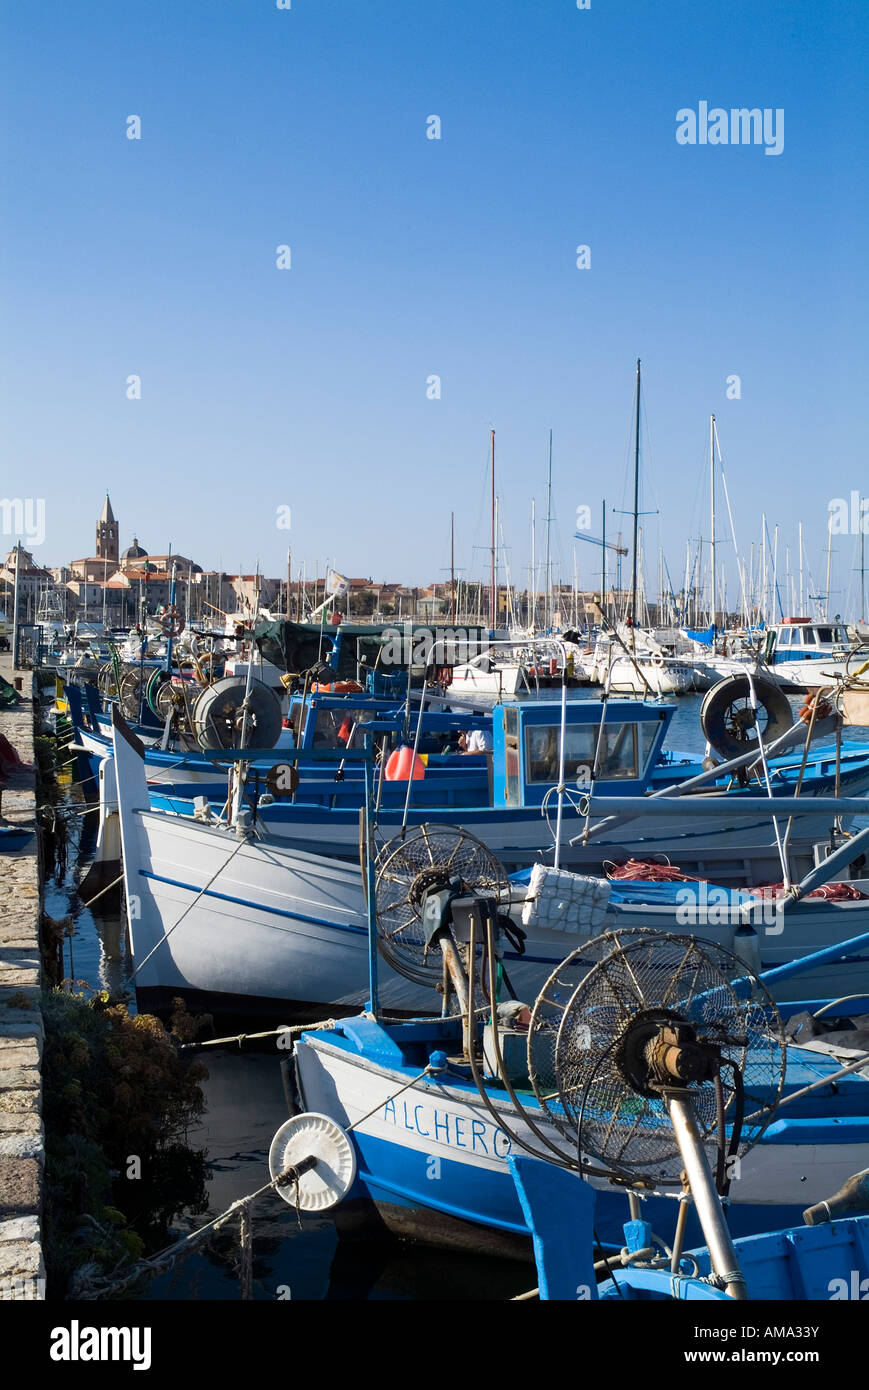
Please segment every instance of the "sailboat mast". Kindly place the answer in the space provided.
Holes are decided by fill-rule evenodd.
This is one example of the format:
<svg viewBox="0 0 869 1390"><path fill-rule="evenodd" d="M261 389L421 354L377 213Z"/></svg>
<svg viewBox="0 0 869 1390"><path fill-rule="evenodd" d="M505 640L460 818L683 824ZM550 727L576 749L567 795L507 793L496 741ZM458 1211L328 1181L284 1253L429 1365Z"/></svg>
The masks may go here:
<svg viewBox="0 0 869 1390"><path fill-rule="evenodd" d="M451 512L450 539L450 564L451 586L451 624L455 626L456 618L456 593L455 576L454 553L454 512Z"/></svg>
<svg viewBox="0 0 869 1390"><path fill-rule="evenodd" d="M710 477L711 499L711 621L714 628L716 621L716 600L717 596L716 579L715 486L714 449L715 425L715 417L713 413L710 417Z"/></svg>
<svg viewBox="0 0 869 1390"><path fill-rule="evenodd" d="M606 530L606 500L602 499L602 558L601 581L601 610L605 620L607 616L607 553Z"/></svg>
<svg viewBox="0 0 869 1390"><path fill-rule="evenodd" d="M495 507L495 433L492 429L491 434L491 576L490 599L490 623L493 630L496 625L496 530Z"/></svg>
<svg viewBox="0 0 869 1390"><path fill-rule="evenodd" d="M637 619L638 548L639 462L640 420L641 362L637 358L636 391L636 407L634 465L633 547L631 617L632 628L631 635L632 640L631 645L635 648L635 627Z"/></svg>
<svg viewBox="0 0 869 1390"><path fill-rule="evenodd" d="M529 628L533 635L536 630L537 596L536 581L536 556L535 552L536 534L535 500L532 496L531 503L531 610L529 614Z"/></svg>
<svg viewBox="0 0 869 1390"><path fill-rule="evenodd" d="M547 505L546 542L546 575L547 589L546 612L545 616L547 628L551 628L552 622L552 587L550 542L551 534L552 452L552 445L553 433L550 428L549 435L549 448L548 471Z"/></svg>
<svg viewBox="0 0 869 1390"><path fill-rule="evenodd" d="M828 538L826 572L826 589L825 612L825 620L829 621L830 615L830 594L831 572L832 534L832 518L833 514L831 510L828 519Z"/></svg>
<svg viewBox="0 0 869 1390"><path fill-rule="evenodd" d="M858 616L860 620L865 622L867 618L865 584L865 545L866 523L866 499L861 498L859 511L860 529L860 610Z"/></svg>

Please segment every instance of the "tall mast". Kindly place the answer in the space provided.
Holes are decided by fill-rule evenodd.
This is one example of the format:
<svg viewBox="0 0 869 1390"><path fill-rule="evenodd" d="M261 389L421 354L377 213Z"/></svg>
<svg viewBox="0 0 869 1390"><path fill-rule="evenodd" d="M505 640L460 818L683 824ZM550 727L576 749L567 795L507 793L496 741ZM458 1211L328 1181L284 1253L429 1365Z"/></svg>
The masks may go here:
<svg viewBox="0 0 869 1390"><path fill-rule="evenodd" d="M631 646L635 649L635 629L637 618L638 542L639 465L640 421L641 361L637 358L636 389L636 411L634 461L634 488L633 533L632 587L631 610Z"/></svg>
<svg viewBox="0 0 869 1390"><path fill-rule="evenodd" d="M866 498L861 498L861 525L859 525L859 606L861 606L861 618L865 624L866 617Z"/></svg>
<svg viewBox="0 0 869 1390"><path fill-rule="evenodd" d="M825 613L825 620L829 621L830 615L830 594L831 572L832 532L832 510L828 516L828 539L826 573L826 590Z"/></svg>
<svg viewBox="0 0 869 1390"><path fill-rule="evenodd" d="M495 509L495 433L492 429L491 434L491 576L490 599L490 625L494 629L496 625L496 532Z"/></svg>
<svg viewBox="0 0 869 1390"><path fill-rule="evenodd" d="M798 611L800 615L804 615L804 590L803 567L803 546L802 523L800 520L799 525L799 600Z"/></svg>
<svg viewBox="0 0 869 1390"><path fill-rule="evenodd" d="M865 545L866 523L865 499L861 499L859 512L860 530L860 610L857 618L863 621L867 620L865 585Z"/></svg>
<svg viewBox="0 0 869 1390"><path fill-rule="evenodd" d="M546 546L546 575L547 589L546 612L545 616L547 627L551 629L552 621L552 586L550 545L551 525L552 458L552 445L553 433L550 428L549 435L549 451L547 501Z"/></svg>
<svg viewBox="0 0 869 1390"><path fill-rule="evenodd" d="M529 627L533 635L536 629L537 594L536 583L536 533L535 500L532 496L531 503L531 581L532 603L531 611L529 615Z"/></svg>
<svg viewBox="0 0 869 1390"><path fill-rule="evenodd" d="M717 596L716 579L716 544L715 521L715 478L714 455L715 417L713 413L710 417L710 477L711 499L711 622L715 627L716 619L716 600Z"/></svg>
<svg viewBox="0 0 869 1390"><path fill-rule="evenodd" d="M450 563L451 585L451 623L455 626L456 618L456 593L455 576L454 553L454 512L451 512L450 535Z"/></svg>
<svg viewBox="0 0 869 1390"><path fill-rule="evenodd" d="M604 498L602 501L602 558L601 581L601 609L604 619L606 619L607 613L607 554L606 531L606 502Z"/></svg>

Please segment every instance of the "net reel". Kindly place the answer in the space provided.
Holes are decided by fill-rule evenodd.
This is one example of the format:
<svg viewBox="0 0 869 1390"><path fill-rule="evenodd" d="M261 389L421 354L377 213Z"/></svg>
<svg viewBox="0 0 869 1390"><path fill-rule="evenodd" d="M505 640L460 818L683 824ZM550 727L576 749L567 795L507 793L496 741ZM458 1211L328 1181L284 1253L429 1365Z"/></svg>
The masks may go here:
<svg viewBox="0 0 869 1390"><path fill-rule="evenodd" d="M375 908L380 954L394 970L415 983L444 991L443 1012L448 1013L450 998L454 995L465 1018L464 1053L469 1047L468 982L477 966L470 949L470 912L481 911L492 921L491 948L497 952L501 929L518 930L499 918L498 906L509 899L510 883L505 868L482 841L459 826L426 824L392 840L380 850L375 863ZM478 937L479 945L485 945L485 932Z"/></svg>
<svg viewBox="0 0 869 1390"><path fill-rule="evenodd" d="M252 749L273 749L280 735L282 724L280 699L268 685L255 679L251 681L249 691L245 678L228 676L214 682L199 693L192 711L193 729L202 749L224 749L240 747L243 728L245 732L244 747Z"/></svg>
<svg viewBox="0 0 869 1390"><path fill-rule="evenodd" d="M133 723L137 723L140 717L146 684L151 675L151 667L130 666L121 677L119 688L118 698L121 711L127 721Z"/></svg>
<svg viewBox="0 0 869 1390"><path fill-rule="evenodd" d="M528 1075L541 1110L566 1145L560 1159L584 1175L602 1177L630 1188L687 1187L694 1199L715 1274L734 1298L746 1295L721 1203L737 1165L773 1119L784 1082L786 1055L779 1013L767 990L736 956L713 944L642 928L605 933L573 952L550 977L535 1003L528 1035ZM541 1139L543 1135L508 1087L519 1112Z"/></svg>
<svg viewBox="0 0 869 1390"><path fill-rule="evenodd" d="M719 681L704 696L699 717L703 734L714 751L727 761L754 751L760 752L760 737L765 746L783 735L793 726L794 718L787 696L773 681L765 677L754 676L750 682L747 675L737 674ZM752 701L752 687L755 697Z"/></svg>

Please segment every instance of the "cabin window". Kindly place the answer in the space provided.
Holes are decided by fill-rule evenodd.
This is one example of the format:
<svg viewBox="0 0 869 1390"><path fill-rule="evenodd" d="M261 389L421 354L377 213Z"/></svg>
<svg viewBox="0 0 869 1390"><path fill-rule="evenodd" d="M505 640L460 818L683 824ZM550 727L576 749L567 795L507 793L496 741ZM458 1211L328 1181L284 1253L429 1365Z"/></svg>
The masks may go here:
<svg viewBox="0 0 869 1390"><path fill-rule="evenodd" d="M794 633L792 628L788 627L782 629L778 635L777 644L780 648L790 646L792 642Z"/></svg>
<svg viewBox="0 0 869 1390"><path fill-rule="evenodd" d="M595 777L602 780L625 779L632 779L638 776L637 724L604 725L602 738L598 744Z"/></svg>
<svg viewBox="0 0 869 1390"><path fill-rule="evenodd" d="M659 726L658 721L644 721L640 723L608 724L601 729L599 724L568 725L565 732L565 782L570 783L590 781L593 768L595 778L604 780L635 779L644 775L652 755ZM526 727L526 783L558 784L560 725Z"/></svg>
<svg viewBox="0 0 869 1390"><path fill-rule="evenodd" d="M644 776L652 756L660 724L646 721L638 724L639 762L639 775Z"/></svg>
<svg viewBox="0 0 869 1390"><path fill-rule="evenodd" d="M370 720L372 715L366 710L343 708L321 709L316 711L316 722L312 747L319 749L346 749L348 736L356 725ZM362 747L361 735L358 731L354 736L354 745Z"/></svg>
<svg viewBox="0 0 869 1390"><path fill-rule="evenodd" d="M508 707L504 710L505 763L505 804L518 806L521 800L520 791L520 760L518 726L518 713L516 709Z"/></svg>
<svg viewBox="0 0 869 1390"><path fill-rule="evenodd" d="M816 629L815 628L816 640L819 644L832 644L835 639L833 627L821 627Z"/></svg>

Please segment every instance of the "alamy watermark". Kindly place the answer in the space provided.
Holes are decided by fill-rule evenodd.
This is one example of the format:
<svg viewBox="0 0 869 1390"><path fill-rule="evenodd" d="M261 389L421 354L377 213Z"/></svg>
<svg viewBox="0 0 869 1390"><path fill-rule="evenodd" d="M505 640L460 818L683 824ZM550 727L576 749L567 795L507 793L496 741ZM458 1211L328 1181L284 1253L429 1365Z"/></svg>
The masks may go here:
<svg viewBox="0 0 869 1390"><path fill-rule="evenodd" d="M732 108L710 107L707 101L700 101L696 111L692 108L682 108L676 112L676 141L681 145L763 145L765 155L781 155L784 147L784 108Z"/></svg>
<svg viewBox="0 0 869 1390"><path fill-rule="evenodd" d="M45 540L45 500L41 498L2 498L0 502L0 534L12 536L23 536L29 544L36 546L42 545Z"/></svg>
<svg viewBox="0 0 869 1390"><path fill-rule="evenodd" d="M470 660L489 648L490 642L481 636L479 630L460 627L422 628L406 620L402 627L385 628L383 632L380 665L387 666L456 665Z"/></svg>
<svg viewBox="0 0 869 1390"><path fill-rule="evenodd" d="M760 897L750 903L733 904L728 889L701 881L695 884L678 889L676 895L676 920L679 925L724 926L736 921L755 927L762 926L765 935L777 936L782 933L784 926L782 914L787 898Z"/></svg>
<svg viewBox="0 0 869 1390"><path fill-rule="evenodd" d="M862 497L857 490L851 490L849 498L832 498L828 504L830 534L869 535L869 497Z"/></svg>
<svg viewBox="0 0 869 1390"><path fill-rule="evenodd" d="M861 1278L861 1271L851 1269L848 1280L843 1277L834 1278L827 1283L830 1301L848 1300L853 1301L869 1301L869 1278Z"/></svg>

